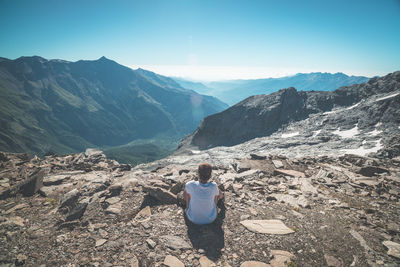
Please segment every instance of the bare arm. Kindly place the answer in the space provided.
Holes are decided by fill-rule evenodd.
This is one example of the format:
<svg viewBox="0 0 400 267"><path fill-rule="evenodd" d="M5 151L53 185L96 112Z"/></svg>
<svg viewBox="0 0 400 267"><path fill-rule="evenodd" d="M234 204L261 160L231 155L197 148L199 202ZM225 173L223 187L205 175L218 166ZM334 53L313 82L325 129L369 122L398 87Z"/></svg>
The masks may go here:
<svg viewBox="0 0 400 267"><path fill-rule="evenodd" d="M186 205L186 209L190 208L189 207L189 206L191 195L186 192L186 190L184 190L183 195L183 197L185 201Z"/></svg>
<svg viewBox="0 0 400 267"><path fill-rule="evenodd" d="M219 199L223 199L224 198L224 194L219 188L218 191L219 189L219 193L216 197L215 195L214 201L216 205Z"/></svg>

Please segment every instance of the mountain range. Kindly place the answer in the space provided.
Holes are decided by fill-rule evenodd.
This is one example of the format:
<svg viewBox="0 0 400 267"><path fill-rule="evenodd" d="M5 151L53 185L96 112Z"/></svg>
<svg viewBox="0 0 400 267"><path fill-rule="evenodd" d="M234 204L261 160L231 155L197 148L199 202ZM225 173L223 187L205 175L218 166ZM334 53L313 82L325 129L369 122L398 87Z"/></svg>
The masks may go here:
<svg viewBox="0 0 400 267"><path fill-rule="evenodd" d="M331 91L340 87L367 82L369 78L362 76L349 76L343 73L327 73L316 72L312 73L299 73L295 75L278 78L255 79L247 80L234 80L207 82L193 82L178 78L174 78L178 83L185 87L196 91L200 93L214 96L226 103L233 105L243 100L248 97L255 95L272 93L283 88L294 87L302 91L309 91L313 90L318 91Z"/></svg>
<svg viewBox="0 0 400 267"><path fill-rule="evenodd" d="M220 146L232 146L239 145L244 146L246 150L250 149L258 150L261 142L264 147L273 150L278 149L280 154L287 154L291 150L287 147L302 147L297 151L303 155L310 153L319 153L325 150L330 153L339 153L339 149L350 152L356 153L358 149L365 150L374 147L378 150L385 148L387 156L394 157L400 153L400 147L395 143L399 141L400 127L400 70L379 78L375 77L365 83L342 87L332 92L320 91L298 91L292 87L267 95L258 95L250 97L242 101L222 112L206 117L192 135L186 137L181 143L181 150L192 147L203 150ZM313 151L307 144L318 145ZM242 151L236 147L237 152Z"/></svg>
<svg viewBox="0 0 400 267"><path fill-rule="evenodd" d="M63 154L82 151L89 147L112 147L124 145L139 140L178 140L193 131L205 116L224 110L228 106L215 98L199 94L191 90L183 88L172 79L141 69L133 70L104 57L97 60L82 60L75 62L60 60L49 60L36 56L31 57L22 57L12 60L0 57L0 150L14 152L27 152L41 155L50 152Z"/></svg>

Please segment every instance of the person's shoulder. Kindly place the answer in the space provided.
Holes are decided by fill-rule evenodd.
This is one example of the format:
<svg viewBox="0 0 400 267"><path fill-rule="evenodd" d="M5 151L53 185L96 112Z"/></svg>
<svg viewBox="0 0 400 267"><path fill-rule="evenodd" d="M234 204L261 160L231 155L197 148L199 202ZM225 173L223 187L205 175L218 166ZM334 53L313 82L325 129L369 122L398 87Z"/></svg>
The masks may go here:
<svg viewBox="0 0 400 267"><path fill-rule="evenodd" d="M211 186L213 187L217 187L219 186L215 183L217 182L210 182Z"/></svg>
<svg viewBox="0 0 400 267"><path fill-rule="evenodd" d="M197 181L193 180L189 181L186 183L186 186L190 186L195 185Z"/></svg>

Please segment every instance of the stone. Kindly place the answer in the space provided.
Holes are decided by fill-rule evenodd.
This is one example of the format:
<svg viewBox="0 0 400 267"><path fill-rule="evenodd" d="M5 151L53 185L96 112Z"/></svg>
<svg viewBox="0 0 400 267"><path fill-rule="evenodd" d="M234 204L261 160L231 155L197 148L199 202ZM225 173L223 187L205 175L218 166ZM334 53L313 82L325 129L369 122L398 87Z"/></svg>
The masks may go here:
<svg viewBox="0 0 400 267"><path fill-rule="evenodd" d="M142 209L138 212L134 218L135 221L140 222L145 222L150 220L151 214L151 210L150 206L146 206L146 207Z"/></svg>
<svg viewBox="0 0 400 267"><path fill-rule="evenodd" d="M279 169L275 169L274 171L274 175L279 175L279 174L292 177L305 177L305 174L301 172L293 170Z"/></svg>
<svg viewBox="0 0 400 267"><path fill-rule="evenodd" d="M356 231L352 229L351 231L350 229L350 234L357 240L359 241L361 246L367 251L371 251L371 249L367 244L363 237Z"/></svg>
<svg viewBox="0 0 400 267"><path fill-rule="evenodd" d="M43 181L43 185L46 186L58 185L62 184L62 183L70 178L70 175L50 175L52 176L48 176L44 177Z"/></svg>
<svg viewBox="0 0 400 267"><path fill-rule="evenodd" d="M14 217L10 217L7 219L7 223L10 224L16 225L22 227L24 226L24 221L26 221L22 218L18 216L12 216Z"/></svg>
<svg viewBox="0 0 400 267"><path fill-rule="evenodd" d="M121 183L118 183L114 184L108 187L109 194L107 195L110 197L114 197L120 195L120 194L123 189L123 185Z"/></svg>
<svg viewBox="0 0 400 267"><path fill-rule="evenodd" d="M130 267L139 267L139 262L136 256L134 255L131 260L130 263Z"/></svg>
<svg viewBox="0 0 400 267"><path fill-rule="evenodd" d="M61 208L65 207L66 206L71 207L75 206L76 202L78 199L80 195L80 192L76 188L70 191L65 194L64 195L61 200L60 207Z"/></svg>
<svg viewBox="0 0 400 267"><path fill-rule="evenodd" d="M5 212L3 213L6 215L13 213L13 212L21 209L28 208L29 206L29 205L25 203L20 203L22 204L17 204L17 205L9 209Z"/></svg>
<svg viewBox="0 0 400 267"><path fill-rule="evenodd" d="M83 215L86 210L86 209L88 205L87 203L81 203L76 206L68 213L66 217L66 221L71 221L80 219Z"/></svg>
<svg viewBox="0 0 400 267"><path fill-rule="evenodd" d="M272 160L272 162L276 169L279 169L284 167L283 163L279 160Z"/></svg>
<svg viewBox="0 0 400 267"><path fill-rule="evenodd" d="M262 262L256 261L247 261L243 262L240 266L241 267L272 267L270 266L272 265L268 264Z"/></svg>
<svg viewBox="0 0 400 267"><path fill-rule="evenodd" d="M388 248L388 250L387 254L389 255L400 259L400 244L392 241L386 240L388 241L384 241L382 244Z"/></svg>
<svg viewBox="0 0 400 267"><path fill-rule="evenodd" d="M105 157L103 151L96 149L92 148L88 148L87 150L86 148L85 155L88 157Z"/></svg>
<svg viewBox="0 0 400 267"><path fill-rule="evenodd" d="M375 176L382 173L389 173L389 171L387 169L375 166L364 166L366 167L361 167L360 170L357 171L357 173L362 175L365 176L372 177L370 176Z"/></svg>
<svg viewBox="0 0 400 267"><path fill-rule="evenodd" d="M325 254L324 256L326 263L328 267L341 267L343 266L341 261L338 259L332 256Z"/></svg>
<svg viewBox="0 0 400 267"><path fill-rule="evenodd" d="M370 186L377 186L380 182L375 179L376 178L364 177L357 177L352 181L355 183L359 185Z"/></svg>
<svg viewBox="0 0 400 267"><path fill-rule="evenodd" d="M398 224L391 222L390 224L389 222L386 226L386 227L389 232L389 233L396 234L394 233L398 233L400 232L399 228L400 229Z"/></svg>
<svg viewBox="0 0 400 267"><path fill-rule="evenodd" d="M175 256L167 255L164 260L163 264L170 267L184 267L185 265L177 258Z"/></svg>
<svg viewBox="0 0 400 267"><path fill-rule="evenodd" d="M96 239L95 247L99 247L106 243L108 241L105 239L98 239L97 241Z"/></svg>
<svg viewBox="0 0 400 267"><path fill-rule="evenodd" d="M104 201L111 205L115 204L119 202L120 202L121 199L118 197L112 197L107 199Z"/></svg>
<svg viewBox="0 0 400 267"><path fill-rule="evenodd" d="M293 257L294 259L294 255L291 253L287 251L279 250L271 250L271 254L273 255L273 259L270 261L270 265L273 267L286 267L288 262L290 262Z"/></svg>
<svg viewBox="0 0 400 267"><path fill-rule="evenodd" d="M176 183L171 187L169 191L176 195L177 194L182 191L183 191L184 185L182 182L178 182Z"/></svg>
<svg viewBox="0 0 400 267"><path fill-rule="evenodd" d="M239 222L244 226L249 230L253 232L269 234L274 234L283 235L287 234L294 233L294 231L286 226L282 221L278 220L246 220Z"/></svg>
<svg viewBox="0 0 400 267"><path fill-rule="evenodd" d="M21 191L24 196L33 196L43 185L43 179L46 172L45 169L39 169L31 175L28 179L24 181L20 187Z"/></svg>
<svg viewBox="0 0 400 267"><path fill-rule="evenodd" d="M175 250L180 249L190 249L191 247L184 239L178 236L168 235L163 235L165 236L161 236L160 239L165 245L166 246Z"/></svg>
<svg viewBox="0 0 400 267"><path fill-rule="evenodd" d="M119 215L121 212L122 207L121 203L117 203L112 205L110 205L106 210L105 209L106 213L110 214L114 214Z"/></svg>
<svg viewBox="0 0 400 267"><path fill-rule="evenodd" d="M162 188L158 187L147 186L143 186L143 191L148 193L151 196L155 198L164 204L177 204L177 196L171 192L168 191Z"/></svg>
<svg viewBox="0 0 400 267"><path fill-rule="evenodd" d="M199 260L200 264L201 267L214 267L217 265L205 256L201 256Z"/></svg>
<svg viewBox="0 0 400 267"><path fill-rule="evenodd" d="M150 248L155 248L156 244L157 246L156 242L149 238L150 239L146 239L146 243L148 244Z"/></svg>
<svg viewBox="0 0 400 267"><path fill-rule="evenodd" d="M28 259L26 255L22 254L18 254L16 257L16 265L19 266L25 265L26 260Z"/></svg>
<svg viewBox="0 0 400 267"><path fill-rule="evenodd" d="M265 160L266 158L266 156L260 155L258 155L253 153L251 154L250 155L251 159L254 160Z"/></svg>
<svg viewBox="0 0 400 267"><path fill-rule="evenodd" d="M310 205L306 198L302 195L296 196L288 194L272 194L268 197L272 197L281 202L283 202L295 207L300 207L298 206L305 208L310 208Z"/></svg>
<svg viewBox="0 0 400 267"><path fill-rule="evenodd" d="M59 195L61 191L63 191L68 188L74 185L71 183L67 183L65 184L49 186L44 186L40 188L39 193L44 196L47 197L55 196Z"/></svg>

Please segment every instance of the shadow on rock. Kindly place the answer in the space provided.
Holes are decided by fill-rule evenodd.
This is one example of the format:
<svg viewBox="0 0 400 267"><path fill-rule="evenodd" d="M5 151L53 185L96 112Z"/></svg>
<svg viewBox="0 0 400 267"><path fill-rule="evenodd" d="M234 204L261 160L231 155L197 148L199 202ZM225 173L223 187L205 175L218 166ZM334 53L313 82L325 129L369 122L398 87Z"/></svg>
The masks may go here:
<svg viewBox="0 0 400 267"><path fill-rule="evenodd" d="M225 217L225 213L226 209L224 204L222 201L217 203L220 210L216 219L213 223L205 225L197 225L191 222L187 217L184 211L184 217L187 227L187 233L193 248L198 249L203 249L205 254L208 258L212 260L218 260L221 256L221 249L225 247L224 240L224 232L222 228L223 221Z"/></svg>

